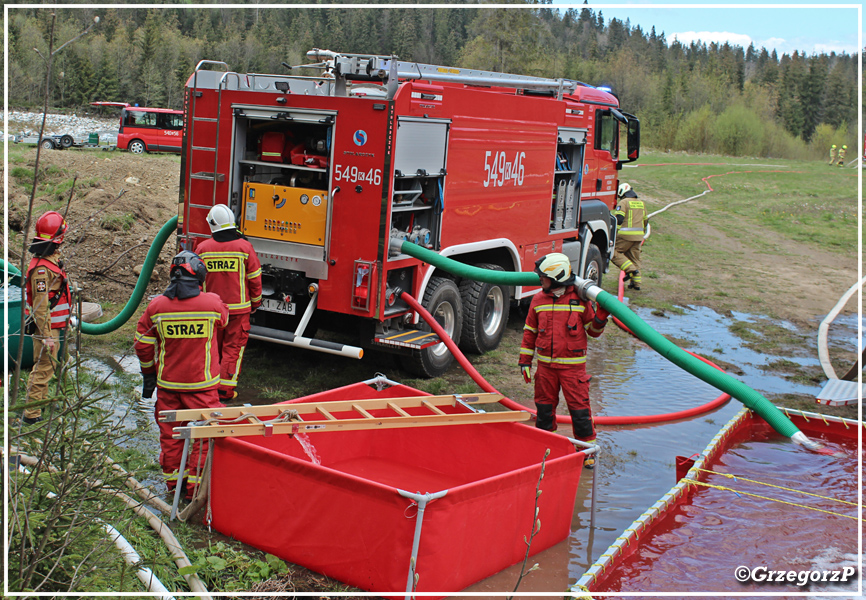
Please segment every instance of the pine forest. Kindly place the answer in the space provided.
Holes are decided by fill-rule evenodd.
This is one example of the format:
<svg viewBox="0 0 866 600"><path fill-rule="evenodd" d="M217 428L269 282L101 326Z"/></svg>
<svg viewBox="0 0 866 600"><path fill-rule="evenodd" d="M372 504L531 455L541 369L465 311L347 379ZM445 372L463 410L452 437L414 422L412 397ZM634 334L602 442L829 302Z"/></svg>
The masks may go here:
<svg viewBox="0 0 866 600"><path fill-rule="evenodd" d="M411 4L403 8L272 8L207 8L194 6L106 8L90 5L62 9L9 7L8 76L10 108L41 108L53 13L55 47L81 33L99 15L100 21L87 35L56 54L50 74L50 111L92 111L91 101L117 101L181 109L183 86L200 59L223 61L238 73L289 73L283 63L295 66L307 63L304 53L313 48L368 54L396 55L403 60L549 77L562 77L609 88L619 97L622 107L642 120L642 145L658 149L761 157L822 158L832 142L856 147L857 101L857 56L844 54L777 54L764 48L669 41L663 32L645 31L627 21L605 18L602 11L589 8L560 10L549 4L518 3L514 9L469 7L431 8ZM309 69L295 69L293 73L312 75Z"/></svg>

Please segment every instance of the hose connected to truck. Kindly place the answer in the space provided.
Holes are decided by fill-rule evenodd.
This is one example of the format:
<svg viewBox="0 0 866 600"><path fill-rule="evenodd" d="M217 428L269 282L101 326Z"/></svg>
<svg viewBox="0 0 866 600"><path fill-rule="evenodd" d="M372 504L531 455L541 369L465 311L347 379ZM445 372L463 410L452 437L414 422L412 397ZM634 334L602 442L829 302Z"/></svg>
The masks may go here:
<svg viewBox="0 0 866 600"><path fill-rule="evenodd" d="M765 419L777 432L814 451L821 451L822 445L808 438L776 407L758 392L727 374L690 355L657 332L614 296L598 287L590 280L576 278L575 286L582 297L596 302L618 319L640 339L669 361L709 384L733 397ZM541 283L538 275L532 272L503 272L483 269L458 262L406 241L402 241L399 246L400 251L460 277L477 279L484 282L518 286L537 286ZM527 409L525 407L507 399L502 403L512 409Z"/></svg>
<svg viewBox="0 0 866 600"><path fill-rule="evenodd" d="M178 219L176 215L165 223L157 234L146 256L142 270L129 300L120 313L110 320L104 323L95 324L91 323L81 323L81 331L86 334L93 335L101 335L109 333L119 328L133 316L145 294L154 267L161 251L176 228Z"/></svg>

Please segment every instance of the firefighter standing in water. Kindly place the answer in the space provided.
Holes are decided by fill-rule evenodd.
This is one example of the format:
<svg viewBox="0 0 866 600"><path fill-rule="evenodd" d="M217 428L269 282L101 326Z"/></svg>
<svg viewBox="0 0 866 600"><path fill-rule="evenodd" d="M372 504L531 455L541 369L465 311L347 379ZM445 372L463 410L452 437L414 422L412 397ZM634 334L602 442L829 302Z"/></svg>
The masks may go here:
<svg viewBox="0 0 866 600"><path fill-rule="evenodd" d="M36 222L35 235L29 249L33 256L28 267L25 286L26 306L25 332L33 336L33 350L35 362L29 378L26 404L36 406L23 410L23 423L30 425L42 420L40 404L44 402L48 392L48 384L55 371L60 343L60 333L67 325L71 311L71 296L69 291L68 280L60 259L60 249L68 226L62 215L55 211L50 211L43 214Z"/></svg>
<svg viewBox="0 0 866 600"><path fill-rule="evenodd" d="M530 382L533 356L537 357L538 364L535 376L535 403L537 411L536 427L550 431L556 431L555 410L558 404L560 388L566 401L571 418L574 437L581 441L593 443L596 438L589 398L589 383L591 378L586 371L587 335L598 338L603 332L610 313L600 307L595 311L590 302L580 298L573 284L575 280L568 257L560 253L551 253L537 261L535 271L540 276L542 289L532 298L525 324L519 359L519 366L526 382ZM590 455L584 460L584 467L594 469L595 459Z"/></svg>
<svg viewBox="0 0 866 600"><path fill-rule="evenodd" d="M218 204L209 211L207 219L213 237L203 241L196 249L208 269L204 290L218 294L228 307L230 316L228 326L216 334L220 357L220 372L219 395L221 401L226 402L238 396L235 390L250 329L250 314L256 310L262 301L261 266L256 253L251 244L237 230L233 213L226 205Z"/></svg>
<svg viewBox="0 0 866 600"><path fill-rule="evenodd" d="M624 281L629 283L628 288L636 290L641 290L641 276L640 271L641 249L647 220L645 205L637 196L628 183L621 183L617 191L618 207L613 213L617 220L617 234L613 257L611 261L625 273Z"/></svg>
<svg viewBox="0 0 866 600"><path fill-rule="evenodd" d="M229 318L228 308L216 294L203 292L201 288L205 280L206 268L202 260L193 252L183 250L173 259L170 271L170 284L166 291L152 300L138 322L134 347L139 359L143 378L143 398L151 398L156 388L155 414L160 434L160 462L169 491L175 489L180 476L179 471L184 442L172 437L174 427L182 424L162 422L158 419L160 411L222 407L217 392L220 377L215 332L226 326ZM207 440L202 440L200 448L192 444L188 458L186 476L186 497L190 499L200 481L198 469L207 454Z"/></svg>
<svg viewBox="0 0 866 600"><path fill-rule="evenodd" d="M837 164L840 168L844 166L844 160L848 146L844 145L838 150L837 157Z"/></svg>

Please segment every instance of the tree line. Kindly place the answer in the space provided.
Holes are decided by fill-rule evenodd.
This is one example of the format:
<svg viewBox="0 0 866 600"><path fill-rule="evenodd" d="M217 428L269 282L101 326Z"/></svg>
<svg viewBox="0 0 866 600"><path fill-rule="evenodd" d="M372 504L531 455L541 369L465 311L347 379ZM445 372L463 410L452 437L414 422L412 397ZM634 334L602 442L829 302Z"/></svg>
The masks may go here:
<svg viewBox="0 0 866 600"><path fill-rule="evenodd" d="M642 119L643 145L665 150L799 158L823 156L831 143L855 147L857 115L857 59L849 54L782 54L762 48L712 43L668 41L665 34L632 25L629 20L609 19L589 8L560 10L543 0L539 5L514 1L515 9L488 9L456 6L444 9L410 5L405 8L257 8L203 8L184 3L164 8L130 7L19 8L9 5L9 96L12 106L31 107L41 105L51 16L56 13L55 40L59 44L77 35L98 15L101 21L89 34L56 55L52 71L50 106L63 109L80 109L95 100L136 103L143 106L182 107L184 83L202 58L226 62L231 70L243 73L288 73L284 65L306 64L305 52L315 47L345 52L397 55L404 60L550 77L563 77L612 88L623 108ZM293 73L313 74L304 68Z"/></svg>

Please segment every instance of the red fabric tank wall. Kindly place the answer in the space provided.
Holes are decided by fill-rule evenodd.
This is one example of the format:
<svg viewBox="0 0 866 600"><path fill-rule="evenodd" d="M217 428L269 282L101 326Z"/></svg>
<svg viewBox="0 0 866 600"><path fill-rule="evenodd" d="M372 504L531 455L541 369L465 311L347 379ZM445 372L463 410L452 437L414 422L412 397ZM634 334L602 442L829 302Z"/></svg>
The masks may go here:
<svg viewBox="0 0 866 600"><path fill-rule="evenodd" d="M296 440L288 437L221 439L215 445L211 491L213 526L223 533L292 562L363 589L402 598L405 591L418 508L413 501L399 495L398 489L424 494L448 490L445 496L426 505L417 564L418 592L454 593L523 559L525 548L523 537L530 533L541 460L549 447L539 506L543 527L532 543L533 555L568 537L583 458L565 438L518 423L488 424L338 432L309 435L323 465L313 465ZM419 391L400 385L378 392L360 383L303 399L316 401L421 395Z"/></svg>

